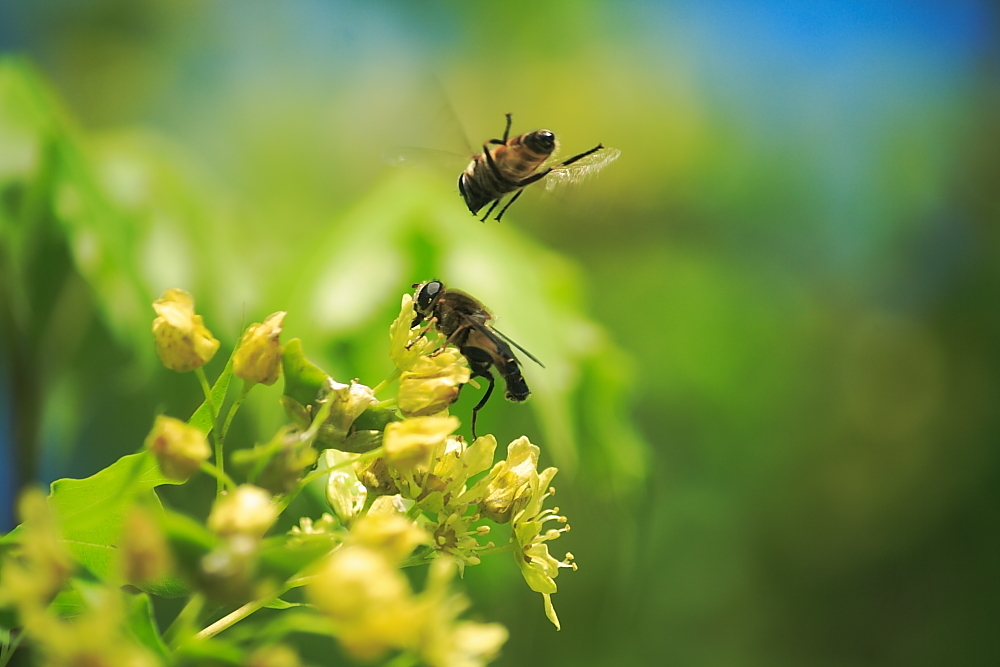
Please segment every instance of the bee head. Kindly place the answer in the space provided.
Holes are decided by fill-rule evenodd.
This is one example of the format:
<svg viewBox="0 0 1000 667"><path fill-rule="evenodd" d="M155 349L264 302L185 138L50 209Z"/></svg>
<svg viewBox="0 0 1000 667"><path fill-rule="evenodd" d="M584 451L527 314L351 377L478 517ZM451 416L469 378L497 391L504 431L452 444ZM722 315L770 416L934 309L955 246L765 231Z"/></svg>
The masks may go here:
<svg viewBox="0 0 1000 667"><path fill-rule="evenodd" d="M437 298L441 293L444 286L440 281L434 280L418 285L413 286L418 288L415 297L415 304L416 315L411 327L415 326L425 319L431 312L432 307Z"/></svg>
<svg viewBox="0 0 1000 667"><path fill-rule="evenodd" d="M540 154L550 154L555 148L555 135L550 131L542 129L525 135L523 142L533 151Z"/></svg>

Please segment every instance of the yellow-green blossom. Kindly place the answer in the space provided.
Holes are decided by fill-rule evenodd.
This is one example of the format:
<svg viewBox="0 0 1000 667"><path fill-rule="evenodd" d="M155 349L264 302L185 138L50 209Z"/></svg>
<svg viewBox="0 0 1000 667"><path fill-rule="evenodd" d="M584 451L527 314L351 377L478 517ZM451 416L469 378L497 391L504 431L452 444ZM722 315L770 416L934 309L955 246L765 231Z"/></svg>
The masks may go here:
<svg viewBox="0 0 1000 667"><path fill-rule="evenodd" d="M329 378L322 397L320 403L331 402L331 407L329 416L321 427L321 432L325 442L341 443L346 439L354 422L364 411L378 403L371 388L352 380L350 384L343 384Z"/></svg>
<svg viewBox="0 0 1000 667"><path fill-rule="evenodd" d="M267 385L273 385L279 377L281 368L281 348L279 337L282 330L282 321L286 314L283 310L269 316L263 323L250 325L244 334L233 356L233 374L249 383L261 383Z"/></svg>
<svg viewBox="0 0 1000 667"><path fill-rule="evenodd" d="M278 509L268 492L258 487L244 484L240 486L234 491L217 499L208 519L208 528L219 535L244 535L258 538L264 535L277 518Z"/></svg>
<svg viewBox="0 0 1000 667"><path fill-rule="evenodd" d="M408 581L385 554L377 550L355 545L343 547L335 552L323 563L307 585L308 599L319 609L334 621L336 635L346 649L359 659L370 660L378 657L390 649L405 649L415 646L421 627L419 611L414 603Z"/></svg>
<svg viewBox="0 0 1000 667"><path fill-rule="evenodd" d="M132 638L123 628L125 616L120 592L115 588L95 587L89 589L85 597L86 605L79 614L70 619L61 619L49 610L21 617L25 632L31 640L40 664L49 667L78 666L113 667L159 667L160 663L151 653Z"/></svg>
<svg viewBox="0 0 1000 667"><path fill-rule="evenodd" d="M168 478L185 482L210 455L211 451L204 433L199 429L175 418L163 415L158 415L153 427L145 440L145 447L151 451L157 459L161 472Z"/></svg>
<svg viewBox="0 0 1000 667"><path fill-rule="evenodd" d="M479 497L479 507L482 514L499 523L507 523L514 514L522 508L537 488L538 482L537 464L540 451L538 447L530 443L527 437L523 436L509 444L506 460L498 462L487 475L465 495L462 499Z"/></svg>
<svg viewBox="0 0 1000 667"><path fill-rule="evenodd" d="M301 517L298 525L292 527L289 531L290 535L298 537L308 537L320 535L328 535L332 534L336 527L337 523L333 516L328 513L323 513L319 520L313 521L311 517Z"/></svg>
<svg viewBox="0 0 1000 667"><path fill-rule="evenodd" d="M358 454L346 452L334 449L326 449L324 453L324 462L327 468L334 469L328 474L326 489L326 500L343 523L349 524L356 515L363 509L367 496L367 489L359 480L353 465L347 463L358 458Z"/></svg>
<svg viewBox="0 0 1000 667"><path fill-rule="evenodd" d="M211 551L200 558L200 569L199 588L203 593L219 602L231 604L242 604L254 595L253 578L257 565L257 554L261 539L255 535L236 533L231 533L223 536Z"/></svg>
<svg viewBox="0 0 1000 667"><path fill-rule="evenodd" d="M397 403L399 410L408 417L433 415L442 412L457 400L461 387L469 381L471 373L466 358L455 348L449 347L434 355L421 357L401 375Z"/></svg>
<svg viewBox="0 0 1000 667"><path fill-rule="evenodd" d="M464 574L465 565L477 565L481 562L480 551L494 547L493 543L481 544L478 538L488 535L490 531L489 525L473 526L481 517L477 514L472 515L464 514L464 508L449 513L441 512L437 514L437 521L429 522L426 528L432 532L432 543L435 550L454 558L461 574Z"/></svg>
<svg viewBox="0 0 1000 667"><path fill-rule="evenodd" d="M152 330L157 354L167 368L180 372L190 371L200 367L212 359L220 344L204 325L201 316L195 314L193 297L185 291L175 288L165 290L161 298L152 303L158 317L154 319Z"/></svg>
<svg viewBox="0 0 1000 667"><path fill-rule="evenodd" d="M62 541L55 518L42 492L37 489L29 489L23 493L18 503L19 515L23 521L19 545L12 553L3 557L0 569L0 607L17 606L22 615L44 609L72 572L73 562Z"/></svg>
<svg viewBox="0 0 1000 667"><path fill-rule="evenodd" d="M481 623L457 620L459 616L468 606L468 602L464 596L451 592L450 583L457 568L450 558L438 558L431 563L424 592L419 596L417 601L423 626L419 638L418 652L425 663L433 667L480 667L493 659L508 636L506 628L496 623Z"/></svg>
<svg viewBox="0 0 1000 667"><path fill-rule="evenodd" d="M284 644L268 644L257 649L249 656L245 667L300 667L302 664L297 653L291 648Z"/></svg>
<svg viewBox="0 0 1000 667"><path fill-rule="evenodd" d="M492 461L496 446L495 438L491 434L479 438L469 447L461 436L450 436L444 445L435 449L429 467L420 470L411 478L417 488L410 488L404 483L411 498L418 499L421 509L434 513L439 513L449 507L464 513L466 505L478 503L478 497L466 496L466 483L469 478L487 469Z"/></svg>
<svg viewBox="0 0 1000 667"><path fill-rule="evenodd" d="M403 294L400 313L390 327L390 356L399 371L409 371L418 360L439 348L443 345L443 337L435 330L423 326L411 327L415 314L412 295L408 294Z"/></svg>
<svg viewBox="0 0 1000 667"><path fill-rule="evenodd" d="M419 467L426 468L435 449L444 444L449 435L459 427L459 420L452 416L433 416L431 417L418 417L399 422L392 422L385 427L383 442L386 461L393 467L404 474L411 473Z"/></svg>
<svg viewBox="0 0 1000 667"><path fill-rule="evenodd" d="M348 540L350 544L363 546L381 553L394 563L399 563L411 554L416 547L429 542L429 537L426 532L415 524L412 520L397 512L380 511L379 513L366 515L353 526Z"/></svg>
<svg viewBox="0 0 1000 667"><path fill-rule="evenodd" d="M387 463L383 457L374 458L355 465L355 470L359 480L363 483L369 493L379 496L391 496L399 493L399 489L389 470Z"/></svg>
<svg viewBox="0 0 1000 667"><path fill-rule="evenodd" d="M556 539L563 533L570 530L566 517L558 515L559 508L543 509L541 504L556 491L548 486L557 472L556 468L550 467L538 474L536 485L524 508L515 514L512 521L512 538L516 545L515 559L528 586L543 595L546 615L558 630L560 625L550 597L557 589L555 579L560 568L576 568L572 554L567 553L563 561L559 561L550 555L546 542ZM554 521L561 525L557 528L545 529L544 523Z"/></svg>

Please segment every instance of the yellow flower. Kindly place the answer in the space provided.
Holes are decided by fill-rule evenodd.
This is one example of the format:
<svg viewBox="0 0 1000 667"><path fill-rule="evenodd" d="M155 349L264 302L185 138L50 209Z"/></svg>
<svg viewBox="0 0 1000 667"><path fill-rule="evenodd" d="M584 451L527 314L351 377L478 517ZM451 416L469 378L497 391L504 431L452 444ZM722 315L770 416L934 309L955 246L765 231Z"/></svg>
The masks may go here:
<svg viewBox="0 0 1000 667"><path fill-rule="evenodd" d="M418 467L426 467L435 449L444 444L449 435L459 427L459 420L454 416L433 417L417 417L399 422L392 422L385 427L383 442L386 461L397 470L405 474L414 472Z"/></svg>
<svg viewBox="0 0 1000 667"><path fill-rule="evenodd" d="M556 491L548 486L558 469L550 467L538 474L537 483L524 508L512 518L512 538L516 544L515 559L528 586L543 595L546 615L558 631L560 624L550 598L557 589L555 580L561 567L576 569L573 554L567 553L563 561L559 561L549 554L547 542L558 538L561 534L570 530L566 517L558 515L559 508L542 509L542 503ZM554 521L562 525L558 528L551 528L543 531L544 523Z"/></svg>
<svg viewBox="0 0 1000 667"><path fill-rule="evenodd" d="M331 403L330 414L321 427L321 433L323 437L323 443L332 446L330 443L343 443L347 437L354 422L364 411L378 403L371 388L352 380L350 384L342 384L329 377L323 389L324 393L319 403Z"/></svg>
<svg viewBox="0 0 1000 667"><path fill-rule="evenodd" d="M527 437L522 437L510 443L506 460L498 462L487 475L463 497L472 499L480 495L479 507L482 514L498 523L507 523L515 513L522 508L537 488L538 482L537 464L540 451L538 447L530 443Z"/></svg>
<svg viewBox="0 0 1000 667"><path fill-rule="evenodd" d="M0 558L0 607L17 606L22 615L42 611L65 582L73 570L74 564L62 541L56 521L43 493L37 489L29 489L22 494L18 503L19 514L23 522L19 546L10 554Z"/></svg>
<svg viewBox="0 0 1000 667"><path fill-rule="evenodd" d="M326 489L326 500L343 523L348 524L363 509L367 496L367 489L359 480L353 465L343 465L358 458L359 454L346 452L334 449L326 449L324 453L324 462L327 468L337 468L328 474Z"/></svg>
<svg viewBox="0 0 1000 667"><path fill-rule="evenodd" d="M401 412L408 417L432 415L442 412L457 400L461 387L469 381L471 373L466 358L457 349L450 347L438 354L417 359L410 369L401 374L397 403Z"/></svg>
<svg viewBox="0 0 1000 667"><path fill-rule="evenodd" d="M259 538L264 535L277 518L278 510L268 492L256 486L243 484L234 491L218 499L208 518L208 528L219 535L245 535Z"/></svg>
<svg viewBox="0 0 1000 667"><path fill-rule="evenodd" d="M403 294L400 313L390 327L390 356L397 368L401 371L407 371L411 369L418 359L427 355L443 345L443 337L437 331L432 329L428 330L426 326L411 327L415 316L412 294Z"/></svg>
<svg viewBox="0 0 1000 667"><path fill-rule="evenodd" d="M145 447L152 452L157 459L162 473L172 480L186 481L211 454L205 435L201 430L182 421L165 415L158 415L153 427L145 440Z"/></svg>
<svg viewBox="0 0 1000 667"><path fill-rule="evenodd" d="M382 552L355 545L342 547L331 555L307 584L307 594L310 601L334 621L338 637L345 647L358 658L368 660L378 657L391 648L404 649L414 646L421 625L418 610L414 604L409 584L406 578Z"/></svg>
<svg viewBox="0 0 1000 667"><path fill-rule="evenodd" d="M348 542L380 552L393 563L399 563L413 552L416 547L429 542L429 536L411 520L396 512L381 512L374 515L368 514L353 527Z"/></svg>
<svg viewBox="0 0 1000 667"><path fill-rule="evenodd" d="M300 667L302 664L297 653L291 648L283 644L268 644L255 650L248 658L247 667Z"/></svg>
<svg viewBox="0 0 1000 667"><path fill-rule="evenodd" d="M432 667L481 667L493 659L508 636L507 630L501 625L493 623L485 624L469 621L459 621L458 616L469 606L464 596L452 593L449 588L456 569L454 562L449 558L437 558L431 564L428 572L426 588L418 600L423 627L419 637L419 652L424 662Z"/></svg>
<svg viewBox="0 0 1000 667"><path fill-rule="evenodd" d="M286 314L283 310L270 315L262 324L252 324L243 335L239 345L233 356L233 374L249 383L261 383L267 385L273 385L279 377L281 368L281 346L278 338L282 330L282 321Z"/></svg>
<svg viewBox="0 0 1000 667"><path fill-rule="evenodd" d="M148 650L143 647L123 628L125 613L120 592L111 588L90 586L85 597L86 604L82 611L70 619L60 618L48 610L21 618L26 633L33 642L33 647L39 656L38 665L57 666L88 665L105 667L156 667L161 664Z"/></svg>
<svg viewBox="0 0 1000 667"><path fill-rule="evenodd" d="M183 290L172 288L166 290L161 297L152 304L157 314L152 327L157 354L167 368L180 372L190 371L200 367L212 359L220 344L204 325L201 316L195 314L193 297Z"/></svg>

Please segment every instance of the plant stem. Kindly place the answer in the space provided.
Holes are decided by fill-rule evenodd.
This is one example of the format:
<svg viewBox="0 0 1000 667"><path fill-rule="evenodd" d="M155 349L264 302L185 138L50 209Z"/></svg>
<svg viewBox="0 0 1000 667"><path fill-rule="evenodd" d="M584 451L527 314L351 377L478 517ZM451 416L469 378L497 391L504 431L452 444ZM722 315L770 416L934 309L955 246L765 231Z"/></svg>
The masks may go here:
<svg viewBox="0 0 1000 667"><path fill-rule="evenodd" d="M212 418L212 435L215 447L215 464L220 473L224 473L224 464L223 443L219 433L218 422L218 410L214 403L209 383L202 367L198 367L195 372L201 384ZM217 497L222 494L223 488L223 481L221 477L217 476Z"/></svg>
<svg viewBox="0 0 1000 667"><path fill-rule="evenodd" d="M487 555L491 555L499 553L512 552L516 548L516 544L513 540L501 546L483 550L478 552L478 555L482 556Z"/></svg>
<svg viewBox="0 0 1000 667"><path fill-rule="evenodd" d="M194 638L201 639L206 639L212 637L261 609L275 600L288 591L290 587L286 586L277 593L271 596L267 596L245 604L241 607L208 626L196 634Z"/></svg>
<svg viewBox="0 0 1000 667"><path fill-rule="evenodd" d="M376 386L373 390L373 394L376 395L386 387L401 376L401 372L397 367L392 374L386 378Z"/></svg>
<svg viewBox="0 0 1000 667"><path fill-rule="evenodd" d="M200 469L204 472L213 476L224 485L226 489L230 491L235 489L237 486L235 482L223 471L214 465L206 461L205 461L200 464Z"/></svg>
<svg viewBox="0 0 1000 667"><path fill-rule="evenodd" d="M24 637L24 632L23 630L8 642L10 643L5 643L0 649L0 667L6 667Z"/></svg>
<svg viewBox="0 0 1000 667"><path fill-rule="evenodd" d="M239 395L231 405L220 432L219 437L220 442L224 443L227 434L231 423L236 413L244 400L254 385L255 384L244 381L243 387Z"/></svg>
<svg viewBox="0 0 1000 667"><path fill-rule="evenodd" d="M200 593L194 593L165 632L163 636L168 645L175 649L178 637L187 633L184 631L189 627L193 626L204 605L205 599Z"/></svg>

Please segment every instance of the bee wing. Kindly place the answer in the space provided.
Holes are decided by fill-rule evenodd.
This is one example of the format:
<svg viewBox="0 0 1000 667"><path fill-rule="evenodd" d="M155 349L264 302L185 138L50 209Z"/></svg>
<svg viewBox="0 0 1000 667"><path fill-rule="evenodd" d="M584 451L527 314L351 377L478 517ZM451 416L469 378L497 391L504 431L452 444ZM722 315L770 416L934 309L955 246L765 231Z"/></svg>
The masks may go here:
<svg viewBox="0 0 1000 667"><path fill-rule="evenodd" d="M550 191L562 184L577 183L598 172L616 160L622 152L614 148L606 147L564 167L555 166L551 172L545 177L546 185L546 190Z"/></svg>
<svg viewBox="0 0 1000 667"><path fill-rule="evenodd" d="M523 353L530 359L543 368L545 368L544 364L522 346L500 331L492 327L488 327L492 332L496 334Z"/></svg>
<svg viewBox="0 0 1000 667"><path fill-rule="evenodd" d="M392 166L425 166L443 169L453 172L462 172L472 159L453 152L426 148L406 147L388 149L383 155L383 161Z"/></svg>

